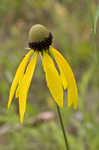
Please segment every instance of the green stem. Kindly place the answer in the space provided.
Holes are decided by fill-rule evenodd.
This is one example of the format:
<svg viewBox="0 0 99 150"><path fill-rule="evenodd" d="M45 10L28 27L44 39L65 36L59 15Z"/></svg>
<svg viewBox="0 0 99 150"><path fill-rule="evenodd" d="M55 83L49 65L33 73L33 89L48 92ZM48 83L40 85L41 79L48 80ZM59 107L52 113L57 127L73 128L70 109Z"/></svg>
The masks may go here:
<svg viewBox="0 0 99 150"><path fill-rule="evenodd" d="M63 122L60 110L59 106L56 104L57 108L57 110L60 122L61 128L63 133L65 145L67 150L69 150L69 146L66 134L66 131L65 131Z"/></svg>

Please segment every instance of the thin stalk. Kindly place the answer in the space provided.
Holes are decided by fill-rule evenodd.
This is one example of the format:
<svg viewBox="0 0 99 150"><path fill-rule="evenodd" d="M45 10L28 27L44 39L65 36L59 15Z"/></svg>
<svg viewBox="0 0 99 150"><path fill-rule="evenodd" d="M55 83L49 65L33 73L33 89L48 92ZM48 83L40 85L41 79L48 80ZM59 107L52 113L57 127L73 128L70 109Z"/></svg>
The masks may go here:
<svg viewBox="0 0 99 150"><path fill-rule="evenodd" d="M69 147L69 146L67 138L66 133L63 122L60 110L59 106L56 104L58 114L60 122L61 128L63 133L64 139L66 150L70 150Z"/></svg>

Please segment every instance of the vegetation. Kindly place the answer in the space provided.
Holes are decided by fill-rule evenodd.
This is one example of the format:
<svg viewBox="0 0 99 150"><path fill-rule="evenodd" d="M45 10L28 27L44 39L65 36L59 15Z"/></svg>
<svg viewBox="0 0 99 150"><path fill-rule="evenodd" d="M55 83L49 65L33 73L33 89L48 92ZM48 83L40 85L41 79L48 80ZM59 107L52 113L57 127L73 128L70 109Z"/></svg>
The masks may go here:
<svg viewBox="0 0 99 150"><path fill-rule="evenodd" d="M99 4L98 0L91 1L89 0L80 0L78 1L68 0L16 0L12 1L4 0L0 0L0 150L40 150L44 149L49 150L60 150L65 149L64 141L59 122L57 116L56 107L47 87L46 86L42 65L38 58L38 64L36 68L35 74L29 92L28 100L27 111L25 115L24 124L20 125L19 121L18 110L18 102L19 101L15 100L9 111L7 108L8 96L12 80L14 76L16 69L20 62L22 58L27 52L26 48L28 47L28 32L30 28L33 24L43 24L53 33L54 39L53 45L61 52L68 61L72 68L76 78L78 87L79 95L79 106L76 111L71 108L66 108L66 95L65 93L64 104L65 102L64 108L62 112L65 128L67 132L70 150L99 150L99 81L99 39L99 24L98 20L99 16ZM44 112L45 116L41 114ZM49 120L49 114L51 115Z"/></svg>

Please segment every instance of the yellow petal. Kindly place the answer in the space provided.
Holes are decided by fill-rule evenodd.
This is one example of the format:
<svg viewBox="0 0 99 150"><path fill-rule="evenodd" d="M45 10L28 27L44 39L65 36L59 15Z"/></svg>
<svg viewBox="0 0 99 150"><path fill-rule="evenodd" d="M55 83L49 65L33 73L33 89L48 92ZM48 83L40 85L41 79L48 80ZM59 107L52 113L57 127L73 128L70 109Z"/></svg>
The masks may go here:
<svg viewBox="0 0 99 150"><path fill-rule="evenodd" d="M21 124L22 123L24 119L24 115L26 108L26 101L28 92L32 78L35 68L38 54L38 52L36 52L33 57L29 64L28 65L26 71L22 80L20 84L19 93L19 105L20 119Z"/></svg>
<svg viewBox="0 0 99 150"><path fill-rule="evenodd" d="M57 71L53 62L51 58L47 53L48 52L43 52L43 54L42 61L45 74L46 78L47 85L53 97L57 104L61 107L63 107L63 88L61 83L61 79Z"/></svg>
<svg viewBox="0 0 99 150"><path fill-rule="evenodd" d="M19 96L19 88L20 82L16 90L16 94L15 97L18 98Z"/></svg>
<svg viewBox="0 0 99 150"><path fill-rule="evenodd" d="M23 78L24 74L24 72L21 76L19 81L18 84L16 91L15 97L18 98L19 97L20 85L21 82Z"/></svg>
<svg viewBox="0 0 99 150"><path fill-rule="evenodd" d="M8 108L9 108L12 101L12 99L14 95L14 93L18 84L19 81L22 77L24 73L24 71L28 62L30 57L33 53L33 50L30 50L26 56L24 58L19 66L17 70L13 81L11 87L9 95Z"/></svg>
<svg viewBox="0 0 99 150"><path fill-rule="evenodd" d="M76 110L77 106L77 98L78 100L77 92L77 88L75 78L71 68L68 63L64 58L57 50L52 47L50 47L50 50L52 53L58 66L61 73L62 75L64 73L65 80L67 81L68 87L68 106L71 106L73 103L73 105Z"/></svg>
<svg viewBox="0 0 99 150"><path fill-rule="evenodd" d="M66 90L68 86L64 73L62 69L61 68L60 75L62 84L64 89Z"/></svg>

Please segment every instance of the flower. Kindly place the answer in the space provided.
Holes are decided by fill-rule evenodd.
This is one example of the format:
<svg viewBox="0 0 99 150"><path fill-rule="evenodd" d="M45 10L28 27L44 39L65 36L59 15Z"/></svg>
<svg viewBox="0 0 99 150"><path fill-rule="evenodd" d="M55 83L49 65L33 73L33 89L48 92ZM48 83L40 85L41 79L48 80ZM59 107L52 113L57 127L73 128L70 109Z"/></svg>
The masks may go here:
<svg viewBox="0 0 99 150"><path fill-rule="evenodd" d="M52 33L47 30L44 26L37 24L39 25L36 25L32 26L29 32L29 46L30 50L25 57L24 57L17 70L13 81L11 87L9 95L8 108L9 108L15 93L16 91L16 98L20 99L19 100L19 104L20 122L22 123L24 119L24 115L26 108L26 104L27 96L30 85L34 72L37 60L37 58L39 54L40 53L44 70L46 79L47 85L53 98L59 107L63 108L63 98L64 90L66 90L67 88L68 94L68 104L66 105L71 106L72 104L76 110L77 106L77 88L75 79L71 68L66 60L60 53L59 51L55 49L51 46L52 42ZM56 68L54 62L55 61L57 65L58 69L58 71Z"/></svg>

